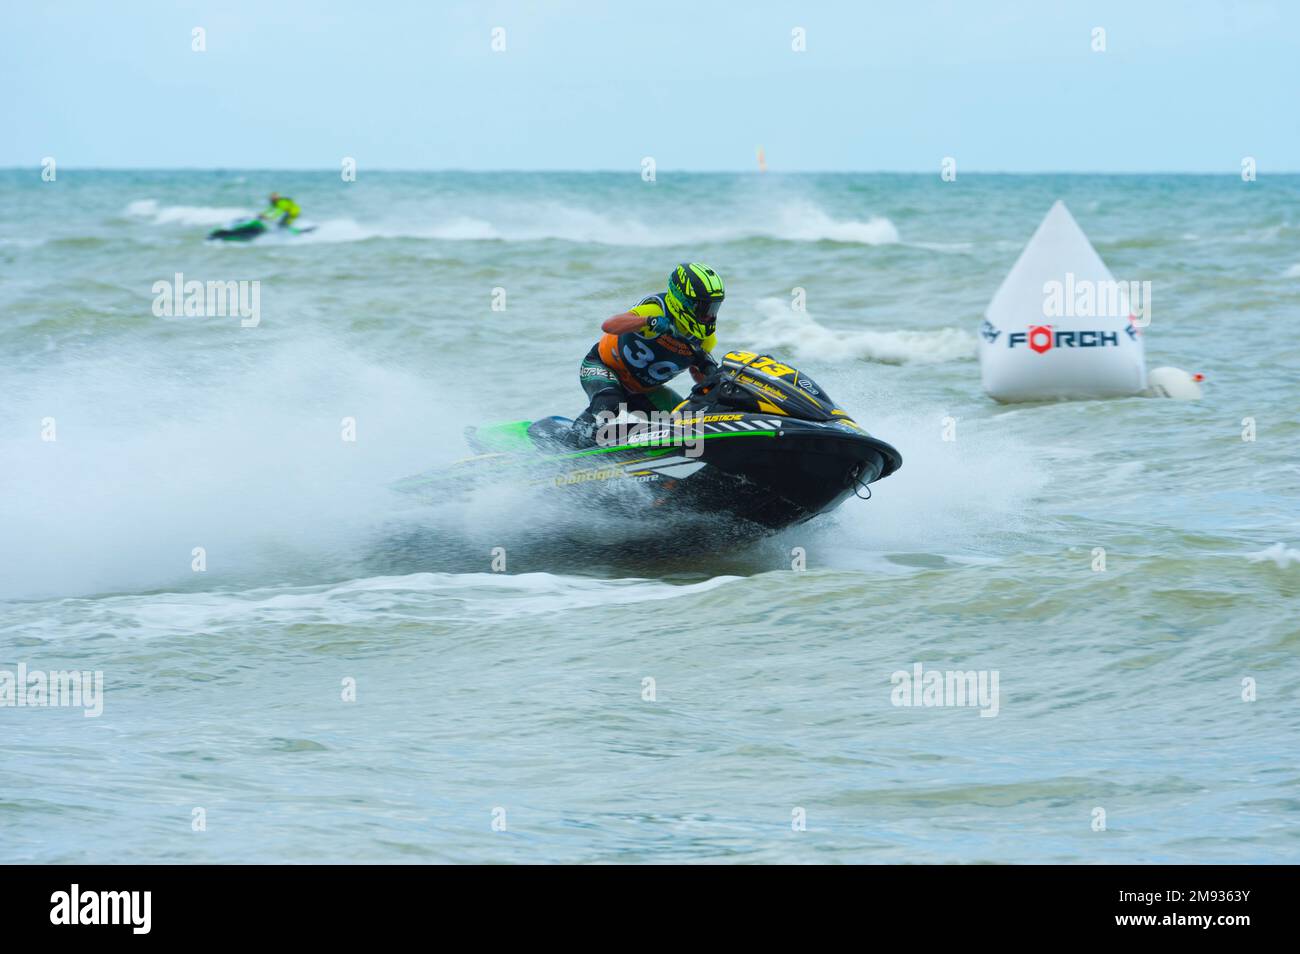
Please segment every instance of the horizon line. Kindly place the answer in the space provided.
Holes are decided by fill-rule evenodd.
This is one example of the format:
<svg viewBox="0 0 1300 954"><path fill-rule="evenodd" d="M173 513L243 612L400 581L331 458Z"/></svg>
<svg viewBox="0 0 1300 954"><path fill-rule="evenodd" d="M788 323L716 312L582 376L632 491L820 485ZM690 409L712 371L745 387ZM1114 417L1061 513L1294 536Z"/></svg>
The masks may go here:
<svg viewBox="0 0 1300 954"><path fill-rule="evenodd" d="M967 176L1048 176L1053 175L1086 176L1223 176L1239 179L1241 171L1209 170L996 170L976 169L958 172L956 177ZM153 166L63 166L60 171L87 172L155 172L321 173L339 174L339 168L333 167ZM721 169L690 169L674 168L662 174L668 176L676 174L699 175L869 175L940 176L940 172L891 169L806 169L760 170L749 168ZM519 168L508 167L484 169L454 168L409 168L380 166L357 171L357 175L377 173L413 173L496 174L519 173L548 174L615 174L641 177L636 168L603 169ZM40 162L32 165L0 166L0 172L41 171ZM1299 169L1257 172L1257 178L1300 175Z"/></svg>

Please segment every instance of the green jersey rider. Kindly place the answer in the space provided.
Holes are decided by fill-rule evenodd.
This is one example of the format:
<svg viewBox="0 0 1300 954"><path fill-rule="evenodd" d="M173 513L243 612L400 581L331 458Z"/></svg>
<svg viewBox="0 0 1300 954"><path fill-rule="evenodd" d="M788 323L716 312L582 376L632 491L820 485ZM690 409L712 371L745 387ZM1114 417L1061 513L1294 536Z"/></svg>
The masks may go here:
<svg viewBox="0 0 1300 954"><path fill-rule="evenodd" d="M301 210L297 203L290 198L281 196L274 191L269 198L270 206L267 210L260 214L259 218L268 221L279 218L279 228L291 227L300 214Z"/></svg>
<svg viewBox="0 0 1300 954"><path fill-rule="evenodd" d="M579 446L595 445L599 414L617 415L621 405L631 412L671 411L683 400L667 383L688 368L696 383L718 366L710 354L716 343L716 317L726 294L723 282L715 270L701 263L682 263L670 275L666 291L646 297L629 311L609 318L600 326L604 334L588 353L579 367L580 383L590 400L587 409L573 422L572 441Z"/></svg>

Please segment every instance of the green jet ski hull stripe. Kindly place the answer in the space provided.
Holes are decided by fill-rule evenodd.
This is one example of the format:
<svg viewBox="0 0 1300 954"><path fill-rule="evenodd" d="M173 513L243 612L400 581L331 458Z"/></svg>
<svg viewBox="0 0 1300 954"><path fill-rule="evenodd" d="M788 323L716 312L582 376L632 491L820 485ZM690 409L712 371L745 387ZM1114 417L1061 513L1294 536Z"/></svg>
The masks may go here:
<svg viewBox="0 0 1300 954"><path fill-rule="evenodd" d="M622 462L629 466L670 453L674 447L680 447L684 444L678 444L671 447L646 447L638 445L621 445L609 448L595 448L570 454L547 456L541 459L551 461L570 460L600 454L606 454L620 451L635 450L644 452L647 456L643 459ZM409 478L396 482L390 486L400 491L409 491L423 486L439 483L444 476L440 474L435 476ZM777 430L756 430L750 431L699 435L697 439L708 439L738 437L776 436ZM515 460L508 462L516 469L527 469L537 461ZM493 457L506 456L504 452L499 451L481 455L483 457ZM469 458L457 463L466 464L481 458Z"/></svg>

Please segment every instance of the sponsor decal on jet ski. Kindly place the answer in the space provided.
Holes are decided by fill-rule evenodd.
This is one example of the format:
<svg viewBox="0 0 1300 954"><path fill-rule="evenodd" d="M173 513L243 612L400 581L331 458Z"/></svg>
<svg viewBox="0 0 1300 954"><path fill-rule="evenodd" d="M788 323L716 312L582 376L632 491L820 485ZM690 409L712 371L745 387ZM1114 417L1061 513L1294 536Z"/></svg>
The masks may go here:
<svg viewBox="0 0 1300 954"><path fill-rule="evenodd" d="M629 480L642 481L658 479L659 474L637 474L631 473L623 467L611 466L557 475L554 479L555 486L569 486L591 482L600 482L614 480Z"/></svg>
<svg viewBox="0 0 1300 954"><path fill-rule="evenodd" d="M738 379L743 382L751 385L777 400L783 402L786 398L786 394L778 388L769 385L748 375L741 375Z"/></svg>
<svg viewBox="0 0 1300 954"><path fill-rule="evenodd" d="M603 411L597 415L596 443L603 447L638 446L684 446L691 455L696 456L700 453L699 444L702 432L698 425L685 419L677 410L646 413L637 411L630 411L624 403L617 411Z"/></svg>

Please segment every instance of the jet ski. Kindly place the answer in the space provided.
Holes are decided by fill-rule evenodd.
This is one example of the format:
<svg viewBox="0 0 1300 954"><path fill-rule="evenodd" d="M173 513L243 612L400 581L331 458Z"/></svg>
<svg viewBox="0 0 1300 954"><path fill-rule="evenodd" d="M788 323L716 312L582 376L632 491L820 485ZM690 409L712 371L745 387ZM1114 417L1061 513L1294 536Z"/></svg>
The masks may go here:
<svg viewBox="0 0 1300 954"><path fill-rule="evenodd" d="M316 225L297 225L272 228L267 222L259 218L244 220L236 220L225 227L214 230L207 235L208 240L239 242L250 242L269 232L293 235L301 235L315 230Z"/></svg>
<svg viewBox="0 0 1300 954"><path fill-rule="evenodd" d="M568 418L554 417L466 429L467 443L478 453L447 468L406 478L393 485L396 491L439 500L494 482L521 483L549 495L579 495L584 508L636 517L643 522L646 513L721 517L774 531L832 511L852 495L869 496L868 486L900 469L903 460L895 447L867 433L810 377L768 355L733 350L670 414L625 416L598 429L596 447L578 447Z"/></svg>

